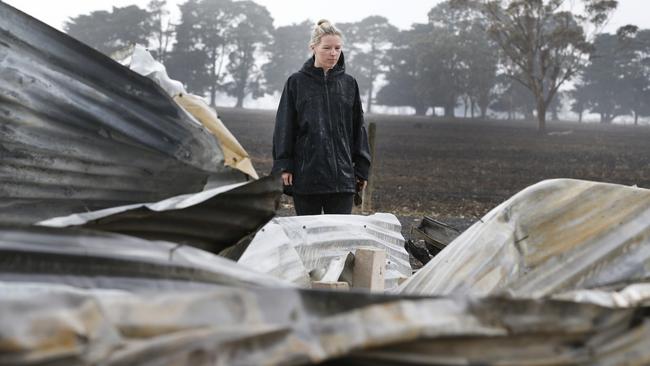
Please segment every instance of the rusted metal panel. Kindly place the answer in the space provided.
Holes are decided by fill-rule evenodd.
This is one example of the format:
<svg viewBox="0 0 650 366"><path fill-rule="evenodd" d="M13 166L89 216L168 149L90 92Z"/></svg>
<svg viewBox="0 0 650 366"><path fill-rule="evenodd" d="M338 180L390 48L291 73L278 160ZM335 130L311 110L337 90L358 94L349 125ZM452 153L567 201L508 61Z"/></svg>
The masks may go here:
<svg viewBox="0 0 650 366"><path fill-rule="evenodd" d="M223 155L215 138L191 118L155 83L68 36L0 2L0 131L0 221L10 223L31 223L50 217L138 202L149 202L184 193L201 191L209 174L221 174L226 171L223 166Z"/></svg>

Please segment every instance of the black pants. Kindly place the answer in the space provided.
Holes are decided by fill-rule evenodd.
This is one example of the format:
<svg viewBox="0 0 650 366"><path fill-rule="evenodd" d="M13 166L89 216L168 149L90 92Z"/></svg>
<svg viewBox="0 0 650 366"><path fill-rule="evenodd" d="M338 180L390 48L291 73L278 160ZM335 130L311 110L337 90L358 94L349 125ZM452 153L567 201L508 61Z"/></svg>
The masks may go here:
<svg viewBox="0 0 650 366"><path fill-rule="evenodd" d="M353 200L353 193L333 193L329 194L314 194L302 195L294 194L293 199L296 212L297 215L318 215L322 213L329 214L350 214L352 210Z"/></svg>

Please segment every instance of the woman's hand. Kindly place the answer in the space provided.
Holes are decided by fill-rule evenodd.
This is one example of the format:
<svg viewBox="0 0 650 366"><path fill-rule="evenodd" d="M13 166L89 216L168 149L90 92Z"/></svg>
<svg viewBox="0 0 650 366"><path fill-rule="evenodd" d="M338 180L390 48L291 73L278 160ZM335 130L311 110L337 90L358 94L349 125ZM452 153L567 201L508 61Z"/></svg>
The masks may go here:
<svg viewBox="0 0 650 366"><path fill-rule="evenodd" d="M358 192L362 191L366 188L367 184L367 181L357 177L357 190Z"/></svg>
<svg viewBox="0 0 650 366"><path fill-rule="evenodd" d="M283 172L282 175L282 179L283 185L288 186L289 186L293 184L293 174L288 172Z"/></svg>

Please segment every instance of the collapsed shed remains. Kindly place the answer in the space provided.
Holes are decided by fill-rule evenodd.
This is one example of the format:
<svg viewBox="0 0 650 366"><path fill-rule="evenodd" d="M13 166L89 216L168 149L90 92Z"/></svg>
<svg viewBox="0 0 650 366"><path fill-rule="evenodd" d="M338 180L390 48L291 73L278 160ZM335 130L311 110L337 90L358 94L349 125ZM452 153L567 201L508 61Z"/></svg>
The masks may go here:
<svg viewBox="0 0 650 366"><path fill-rule="evenodd" d="M396 279L410 272L397 220L392 216L277 218L252 237L274 212L279 192L273 177L244 182L248 164L224 160L223 144L168 96L159 86L63 34L0 2L0 218L0 364L101 365L306 365L326 362L357 365L564 364L647 364L650 359L650 282L650 190L610 184L561 179L541 182L510 198L449 244L418 273L386 294L313 290L299 287L315 277L334 278L353 250L369 246L386 250L389 263L386 278ZM187 244L226 254L236 262ZM37 222L57 227L33 226Z"/></svg>

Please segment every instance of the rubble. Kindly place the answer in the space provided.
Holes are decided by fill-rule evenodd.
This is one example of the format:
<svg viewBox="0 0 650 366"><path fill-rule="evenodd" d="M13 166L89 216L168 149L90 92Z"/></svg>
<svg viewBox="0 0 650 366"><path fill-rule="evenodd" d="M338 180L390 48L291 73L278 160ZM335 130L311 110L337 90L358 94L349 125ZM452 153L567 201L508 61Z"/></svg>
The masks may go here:
<svg viewBox="0 0 650 366"><path fill-rule="evenodd" d="M650 255L650 190L632 187L566 179L549 180L531 186L501 204L450 243L415 275L398 285L411 272L398 220L391 214L275 218L255 234L277 207L278 184L274 176L250 181L249 166L233 160L226 166L224 140L219 140L153 82L76 41L0 2L0 154L0 199L0 364L129 365L230 365L389 364L594 365L648 364L650 354L648 259ZM345 287L350 254L366 246L386 252L386 293L304 288L323 278L328 287ZM371 268L381 273L381 255L370 257Z"/></svg>

